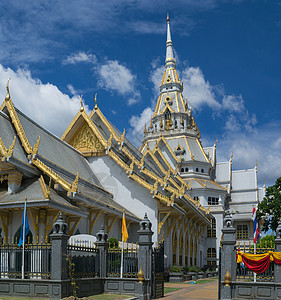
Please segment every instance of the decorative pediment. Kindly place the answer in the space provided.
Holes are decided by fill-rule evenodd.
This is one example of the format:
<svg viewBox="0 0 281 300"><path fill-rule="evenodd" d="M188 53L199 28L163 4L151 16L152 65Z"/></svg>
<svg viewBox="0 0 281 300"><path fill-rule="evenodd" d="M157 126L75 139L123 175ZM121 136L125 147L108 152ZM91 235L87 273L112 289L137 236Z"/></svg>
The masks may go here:
<svg viewBox="0 0 281 300"><path fill-rule="evenodd" d="M76 133L70 141L69 144L82 153L86 156L89 156L102 155L106 152L103 146L97 137L90 128L87 123L84 123L84 124Z"/></svg>

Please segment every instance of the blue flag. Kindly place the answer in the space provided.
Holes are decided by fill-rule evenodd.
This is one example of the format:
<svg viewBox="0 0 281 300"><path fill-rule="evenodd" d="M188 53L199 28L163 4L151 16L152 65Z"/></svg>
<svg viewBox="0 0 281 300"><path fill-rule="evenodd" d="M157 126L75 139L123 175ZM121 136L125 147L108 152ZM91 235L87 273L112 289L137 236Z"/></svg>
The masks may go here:
<svg viewBox="0 0 281 300"><path fill-rule="evenodd" d="M26 242L26 237L30 230L29 227L28 219L27 216L26 203L25 201L23 213L22 220L21 232L19 241L18 246L21 246L23 243L23 238ZM23 228L25 227L25 237L23 237ZM24 225L25 222L25 226Z"/></svg>

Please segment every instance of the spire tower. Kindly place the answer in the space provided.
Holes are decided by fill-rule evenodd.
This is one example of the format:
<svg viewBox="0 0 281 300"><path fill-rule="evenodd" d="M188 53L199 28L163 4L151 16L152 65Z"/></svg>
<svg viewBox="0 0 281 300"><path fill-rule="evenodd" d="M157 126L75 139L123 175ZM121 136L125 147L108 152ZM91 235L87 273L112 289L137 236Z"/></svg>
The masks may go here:
<svg viewBox="0 0 281 300"><path fill-rule="evenodd" d="M173 51L173 45L171 36L170 23L170 18L168 13L167 15L167 33L166 50L166 68L173 65L174 68L175 66L175 61Z"/></svg>

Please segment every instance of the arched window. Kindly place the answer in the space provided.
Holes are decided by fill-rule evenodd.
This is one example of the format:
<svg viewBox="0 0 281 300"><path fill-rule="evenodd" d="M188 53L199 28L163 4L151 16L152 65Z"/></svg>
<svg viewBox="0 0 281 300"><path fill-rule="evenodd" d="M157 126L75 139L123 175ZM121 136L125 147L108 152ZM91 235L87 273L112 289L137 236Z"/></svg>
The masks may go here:
<svg viewBox="0 0 281 300"><path fill-rule="evenodd" d="M201 173L204 173L204 169L201 169Z"/></svg>
<svg viewBox="0 0 281 300"><path fill-rule="evenodd" d="M170 109L166 109L165 114L164 113L165 120L170 120L171 118L171 114L169 110Z"/></svg>
<svg viewBox="0 0 281 300"><path fill-rule="evenodd" d="M189 170L187 166L185 169L185 172L188 172Z"/></svg>
<svg viewBox="0 0 281 300"><path fill-rule="evenodd" d="M200 169L196 168L196 172L199 172L199 170Z"/></svg>
<svg viewBox="0 0 281 300"><path fill-rule="evenodd" d="M184 172L184 168L181 168L181 172Z"/></svg>

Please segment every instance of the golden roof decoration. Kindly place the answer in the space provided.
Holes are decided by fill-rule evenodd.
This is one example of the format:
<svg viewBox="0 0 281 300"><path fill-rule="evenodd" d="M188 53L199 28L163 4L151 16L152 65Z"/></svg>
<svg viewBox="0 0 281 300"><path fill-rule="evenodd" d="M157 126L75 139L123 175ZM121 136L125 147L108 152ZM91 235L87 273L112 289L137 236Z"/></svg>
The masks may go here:
<svg viewBox="0 0 281 300"><path fill-rule="evenodd" d="M77 191L78 184L79 178L79 174L78 171L75 179L71 185L71 187L69 191L67 192L72 193L78 192Z"/></svg>
<svg viewBox="0 0 281 300"><path fill-rule="evenodd" d="M80 105L81 103L80 110L82 112L84 110L83 99L82 100L83 94L81 94Z"/></svg>
<svg viewBox="0 0 281 300"><path fill-rule="evenodd" d="M145 122L144 129L144 133L147 133L146 124Z"/></svg>
<svg viewBox="0 0 281 300"><path fill-rule="evenodd" d="M120 142L121 146L122 146L125 140L125 127L123 133L120 138Z"/></svg>
<svg viewBox="0 0 281 300"><path fill-rule="evenodd" d="M36 155L38 153L38 149L40 142L40 135L32 150L32 155Z"/></svg>
<svg viewBox="0 0 281 300"><path fill-rule="evenodd" d="M95 95L95 105L94 109L97 110L98 109L97 102L97 92Z"/></svg>
<svg viewBox="0 0 281 300"><path fill-rule="evenodd" d="M9 86L9 82L11 78L9 78L7 82L7 87L6 85L7 93L7 94L5 98L5 101L8 101L10 98Z"/></svg>

